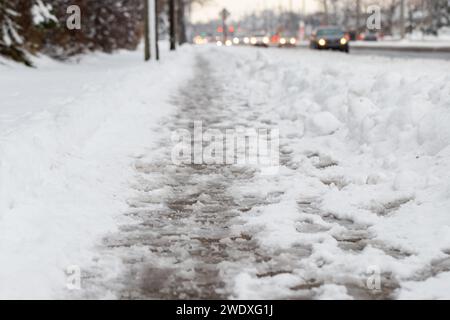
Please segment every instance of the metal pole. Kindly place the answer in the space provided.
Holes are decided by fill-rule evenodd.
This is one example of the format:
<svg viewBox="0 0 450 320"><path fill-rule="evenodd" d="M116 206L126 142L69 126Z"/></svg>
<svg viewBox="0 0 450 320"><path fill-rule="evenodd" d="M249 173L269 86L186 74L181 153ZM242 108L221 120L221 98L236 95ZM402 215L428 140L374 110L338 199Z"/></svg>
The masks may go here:
<svg viewBox="0 0 450 320"><path fill-rule="evenodd" d="M222 19L223 43L225 44L227 40L228 36L228 31L226 21L229 16L230 13L224 8L220 13L221 19Z"/></svg>
<svg viewBox="0 0 450 320"><path fill-rule="evenodd" d="M225 44L227 40L227 32L226 17L226 13L224 8L224 11L222 13L222 22L223 38L223 43Z"/></svg>
<svg viewBox="0 0 450 320"><path fill-rule="evenodd" d="M157 58L158 54L157 53L157 41L156 32L157 34L156 27L156 0L148 0L149 2L149 10L150 40L150 48L151 56Z"/></svg>

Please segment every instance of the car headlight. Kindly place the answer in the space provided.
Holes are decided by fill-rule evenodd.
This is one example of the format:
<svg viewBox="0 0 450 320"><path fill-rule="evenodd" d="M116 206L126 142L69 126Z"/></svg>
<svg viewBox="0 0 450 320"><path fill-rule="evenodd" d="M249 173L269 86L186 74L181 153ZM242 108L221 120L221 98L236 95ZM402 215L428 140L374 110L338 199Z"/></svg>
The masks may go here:
<svg viewBox="0 0 450 320"><path fill-rule="evenodd" d="M325 46L326 44L326 40L324 39L320 39L318 42L319 45L321 46Z"/></svg>
<svg viewBox="0 0 450 320"><path fill-rule="evenodd" d="M295 38L291 38L290 40L290 44L293 45L295 45L297 41Z"/></svg>
<svg viewBox="0 0 450 320"><path fill-rule="evenodd" d="M347 43L347 39L345 38L341 38L340 42L341 44L342 45L348 44Z"/></svg>
<svg viewBox="0 0 450 320"><path fill-rule="evenodd" d="M244 43L247 44L251 43L250 42L250 39L247 37L244 38Z"/></svg>
<svg viewBox="0 0 450 320"><path fill-rule="evenodd" d="M257 38L256 37L252 37L251 40L251 44L255 45L256 43L257 45Z"/></svg>
<svg viewBox="0 0 450 320"><path fill-rule="evenodd" d="M265 44L269 44L270 40L269 37L264 37L263 40L264 45Z"/></svg>
<svg viewBox="0 0 450 320"><path fill-rule="evenodd" d="M286 45L286 39L285 38L281 38L280 40L280 44L284 45L285 43Z"/></svg>

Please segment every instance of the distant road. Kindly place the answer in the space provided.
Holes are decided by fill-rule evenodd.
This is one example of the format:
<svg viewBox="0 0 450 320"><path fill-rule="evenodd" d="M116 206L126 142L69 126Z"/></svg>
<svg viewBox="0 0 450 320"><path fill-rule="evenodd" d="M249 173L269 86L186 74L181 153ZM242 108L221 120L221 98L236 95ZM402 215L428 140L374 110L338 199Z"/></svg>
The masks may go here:
<svg viewBox="0 0 450 320"><path fill-rule="evenodd" d="M377 48L351 47L350 54L357 55L373 55L397 58L425 59L431 59L450 60L450 51L446 52L444 51L422 50L418 51L411 49L406 50L404 47L400 50L397 48L382 48L384 49Z"/></svg>
<svg viewBox="0 0 450 320"><path fill-rule="evenodd" d="M406 43L384 42L354 42L350 44L350 54L357 55L372 55L396 58L427 59L450 60L450 44L442 43ZM309 48L308 43L302 42L298 47L304 49Z"/></svg>
<svg viewBox="0 0 450 320"><path fill-rule="evenodd" d="M389 42L357 42L351 43L351 50L353 54L368 55L379 55L397 58L414 58L437 59L450 60L450 43L440 42L413 42L409 43L399 42Z"/></svg>

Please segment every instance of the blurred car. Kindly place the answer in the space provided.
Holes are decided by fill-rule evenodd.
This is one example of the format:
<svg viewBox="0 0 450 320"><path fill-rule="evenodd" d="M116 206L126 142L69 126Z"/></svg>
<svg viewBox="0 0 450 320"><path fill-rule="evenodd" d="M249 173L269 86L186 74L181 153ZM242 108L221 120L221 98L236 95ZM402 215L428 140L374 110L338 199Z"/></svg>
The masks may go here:
<svg viewBox="0 0 450 320"><path fill-rule="evenodd" d="M278 41L278 47L294 47L296 46L298 42L297 38L293 37L280 37Z"/></svg>
<svg viewBox="0 0 450 320"><path fill-rule="evenodd" d="M358 32L355 30L348 30L346 33L349 41L354 41L358 40Z"/></svg>
<svg viewBox="0 0 450 320"><path fill-rule="evenodd" d="M367 33L362 33L360 36L360 40L365 41L378 41L378 35L376 33L372 32L365 32Z"/></svg>
<svg viewBox="0 0 450 320"><path fill-rule="evenodd" d="M261 35L256 35L251 37L250 40L250 44L254 46L264 47L268 47L270 43L270 38L269 36L260 34Z"/></svg>
<svg viewBox="0 0 450 320"><path fill-rule="evenodd" d="M338 27L329 26L331 27L321 27L314 31L310 39L310 48L319 50L324 49L331 49L338 50L349 53L349 41L348 37L343 30Z"/></svg>

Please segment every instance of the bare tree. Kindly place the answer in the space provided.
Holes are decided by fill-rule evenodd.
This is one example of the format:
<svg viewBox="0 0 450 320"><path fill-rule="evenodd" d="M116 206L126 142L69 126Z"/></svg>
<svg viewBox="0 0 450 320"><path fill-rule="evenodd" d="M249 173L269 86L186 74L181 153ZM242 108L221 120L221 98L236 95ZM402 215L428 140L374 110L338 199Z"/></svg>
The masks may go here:
<svg viewBox="0 0 450 320"><path fill-rule="evenodd" d="M146 61L150 60L151 56L150 45L150 29L149 12L150 8L149 7L149 0L144 0L144 30L145 56L145 61Z"/></svg>
<svg viewBox="0 0 450 320"><path fill-rule="evenodd" d="M169 0L169 20L170 28L169 32L170 40L170 50L172 51L176 50L176 0Z"/></svg>

